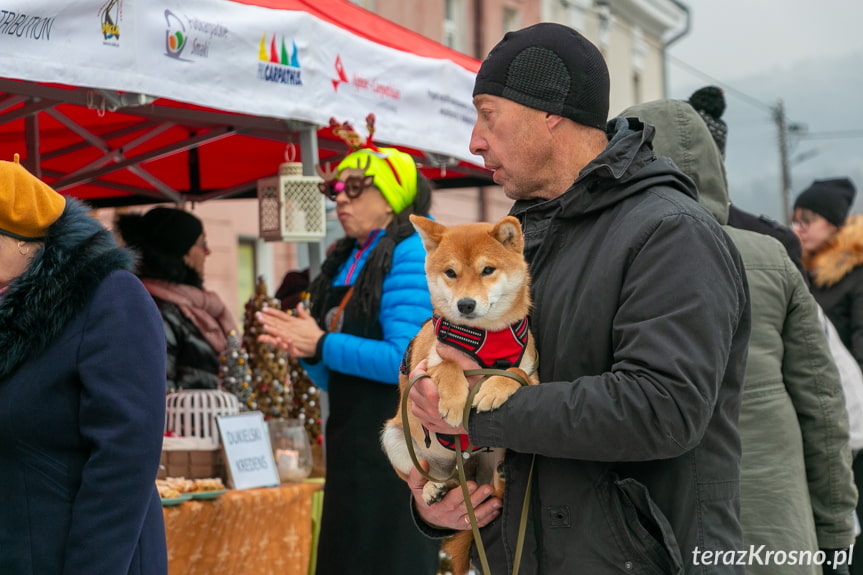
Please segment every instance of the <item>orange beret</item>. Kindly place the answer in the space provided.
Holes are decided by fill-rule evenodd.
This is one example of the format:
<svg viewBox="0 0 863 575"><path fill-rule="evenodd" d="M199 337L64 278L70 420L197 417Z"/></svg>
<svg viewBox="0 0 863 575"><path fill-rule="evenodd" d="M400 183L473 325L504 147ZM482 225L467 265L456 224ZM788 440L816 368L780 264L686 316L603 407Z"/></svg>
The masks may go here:
<svg viewBox="0 0 863 575"><path fill-rule="evenodd" d="M13 162L0 161L0 233L22 240L32 241L44 239L50 226L62 215L67 201L64 197L32 174L19 163L19 156L15 153Z"/></svg>

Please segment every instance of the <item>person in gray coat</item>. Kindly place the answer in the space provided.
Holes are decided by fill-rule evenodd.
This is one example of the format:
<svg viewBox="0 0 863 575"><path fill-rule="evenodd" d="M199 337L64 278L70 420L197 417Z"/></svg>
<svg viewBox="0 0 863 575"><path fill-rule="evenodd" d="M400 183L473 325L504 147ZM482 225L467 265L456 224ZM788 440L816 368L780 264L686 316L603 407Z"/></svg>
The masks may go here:
<svg viewBox="0 0 863 575"><path fill-rule="evenodd" d="M715 552L736 553L743 546L738 514L740 445L737 424L749 334L750 309L742 259L713 216L697 202L694 184L669 161L656 158L652 148L653 128L623 117L607 121L609 88L607 67L598 49L572 28L544 22L506 35L483 62L473 90L477 117L469 147L494 171L494 180L515 203L511 210L524 229L534 305L530 319L539 354L539 384L520 388L497 410L471 414L465 427L453 429L440 419L436 387L427 379L418 380L410 395L413 413L434 433L466 433L475 446L506 447L504 499L489 498L490 485L472 486L472 497L492 573L512 573L520 514L532 468L533 479L520 575L625 574L743 574L743 567L715 561ZM415 470L409 477L420 527L432 537L467 529L465 501L457 488L430 506L421 501L422 476ZM437 351L473 368L477 365L444 344Z"/></svg>
<svg viewBox="0 0 863 575"><path fill-rule="evenodd" d="M740 418L742 446L741 513L745 547L763 548L764 565L754 562L746 567L747 575L766 575L777 572L793 575L817 575L823 573L847 573L848 547L854 541L853 516L857 493L852 478L848 423L842 386L819 319L817 304L782 244L767 235L733 228L725 228L743 257L748 280L752 307L752 326ZM700 202L709 208L721 225L727 224L729 203L722 159L704 122L688 103L675 100L659 100L627 108L622 115L656 126L654 149L658 155L670 157L697 185ZM766 559L767 551L805 553L798 562L783 561L782 556Z"/></svg>

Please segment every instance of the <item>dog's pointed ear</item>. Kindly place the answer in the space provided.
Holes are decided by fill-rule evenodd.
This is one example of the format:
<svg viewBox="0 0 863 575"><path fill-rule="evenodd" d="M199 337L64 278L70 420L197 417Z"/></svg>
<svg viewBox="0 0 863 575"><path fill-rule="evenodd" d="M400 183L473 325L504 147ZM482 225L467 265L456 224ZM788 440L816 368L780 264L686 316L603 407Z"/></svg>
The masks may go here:
<svg viewBox="0 0 863 575"><path fill-rule="evenodd" d="M517 218L510 216L506 216L495 225L492 231L492 236L498 240L505 247L519 253L523 253L524 241L521 225Z"/></svg>
<svg viewBox="0 0 863 575"><path fill-rule="evenodd" d="M446 227L428 218L412 214L409 217L412 224L419 234L421 238L426 251L429 252L436 248L440 242L445 228Z"/></svg>

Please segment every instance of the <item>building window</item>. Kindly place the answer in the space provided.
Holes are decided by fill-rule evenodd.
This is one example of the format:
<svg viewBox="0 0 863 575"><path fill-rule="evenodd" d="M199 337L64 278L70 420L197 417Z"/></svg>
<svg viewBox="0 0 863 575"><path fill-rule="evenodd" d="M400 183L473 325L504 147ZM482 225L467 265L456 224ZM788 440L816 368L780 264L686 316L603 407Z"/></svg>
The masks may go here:
<svg viewBox="0 0 863 575"><path fill-rule="evenodd" d="M604 57L607 57L607 55L611 40L611 33L614 22L614 17L611 12L609 5L605 2L597 3L598 35L597 43Z"/></svg>
<svg viewBox="0 0 863 575"><path fill-rule="evenodd" d="M450 48L461 51L463 50L464 27L464 11L463 0L445 0L444 5L443 43Z"/></svg>
<svg viewBox="0 0 863 575"><path fill-rule="evenodd" d="M648 44L642 30L639 26L635 25L632 28L632 65L635 70L640 71L644 69L645 58L648 51Z"/></svg>
<svg viewBox="0 0 863 575"><path fill-rule="evenodd" d="M353 3L373 12L375 11L375 0L349 0Z"/></svg>
<svg viewBox="0 0 863 575"><path fill-rule="evenodd" d="M540 4L542 20L566 24L584 34L586 27L586 16L593 12L593 0L542 0Z"/></svg>
<svg viewBox="0 0 863 575"><path fill-rule="evenodd" d="M633 101L637 104L643 102L643 93L641 74L638 70L633 72L632 81L633 97Z"/></svg>
<svg viewBox="0 0 863 575"><path fill-rule="evenodd" d="M520 29L521 27L520 11L518 9L507 6L503 8L503 33Z"/></svg>
<svg viewBox="0 0 863 575"><path fill-rule="evenodd" d="M240 238L237 253L238 308L239 314L234 317L243 317L245 305L248 300L255 295L255 284L258 273L257 268L257 240L253 238Z"/></svg>

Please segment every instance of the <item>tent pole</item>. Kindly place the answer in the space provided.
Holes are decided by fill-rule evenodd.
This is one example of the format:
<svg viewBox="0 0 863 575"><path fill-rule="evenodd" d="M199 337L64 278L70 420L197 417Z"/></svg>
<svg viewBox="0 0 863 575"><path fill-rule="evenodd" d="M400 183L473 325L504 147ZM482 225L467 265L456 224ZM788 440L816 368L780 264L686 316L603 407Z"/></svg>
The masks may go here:
<svg viewBox="0 0 863 575"><path fill-rule="evenodd" d="M41 162L39 148L39 129L38 112L28 116L24 119L25 123L26 155L27 154L25 165L32 174L41 179L42 175L41 170Z"/></svg>
<svg viewBox="0 0 863 575"><path fill-rule="evenodd" d="M200 164L198 148L197 146L189 149L188 154L188 166L189 188L190 193L195 194L199 194L201 190L200 183ZM197 131L191 130L188 136L193 137L197 135Z"/></svg>
<svg viewBox="0 0 863 575"><path fill-rule="evenodd" d="M303 175L308 176L312 176L316 175L315 164L319 154L316 128L312 126L304 128L299 131L300 148L303 167ZM323 240L318 242L312 242L306 243L308 253L310 278L315 278L319 274L322 262L322 255L324 247Z"/></svg>

